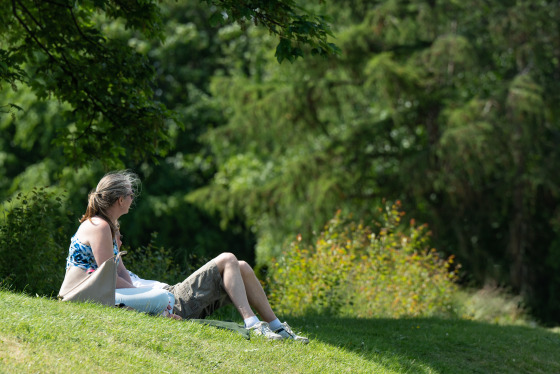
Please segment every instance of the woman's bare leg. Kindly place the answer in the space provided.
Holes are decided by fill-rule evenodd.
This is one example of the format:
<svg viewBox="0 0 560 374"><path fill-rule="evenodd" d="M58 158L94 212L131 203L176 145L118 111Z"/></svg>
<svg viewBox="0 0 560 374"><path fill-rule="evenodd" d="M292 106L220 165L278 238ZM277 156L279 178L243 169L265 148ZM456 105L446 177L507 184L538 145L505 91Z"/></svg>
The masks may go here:
<svg viewBox="0 0 560 374"><path fill-rule="evenodd" d="M239 266L249 304L254 308L264 321L271 322L277 318L272 309L264 291L251 266L244 261L239 261Z"/></svg>
<svg viewBox="0 0 560 374"><path fill-rule="evenodd" d="M222 253L214 259L222 276L224 284L224 287L234 305L241 315L244 320L255 315L251 308L247 297L247 293L241 273L238 260L232 253Z"/></svg>
<svg viewBox="0 0 560 374"><path fill-rule="evenodd" d="M214 259L222 276L224 283L224 287L234 305L241 315L244 320L255 315L250 306L254 307L264 321L269 322L275 320L276 316L272 310L264 291L253 270L245 261L238 261L234 254L228 253L223 253Z"/></svg>

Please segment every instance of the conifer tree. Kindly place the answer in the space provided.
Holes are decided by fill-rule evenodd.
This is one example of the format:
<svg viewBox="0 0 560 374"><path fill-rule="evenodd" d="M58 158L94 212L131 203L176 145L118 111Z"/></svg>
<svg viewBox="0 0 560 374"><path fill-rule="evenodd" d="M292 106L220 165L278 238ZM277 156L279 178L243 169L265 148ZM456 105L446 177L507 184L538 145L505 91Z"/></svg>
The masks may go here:
<svg viewBox="0 0 560 374"><path fill-rule="evenodd" d="M551 321L560 310L560 305L553 296L559 288L558 267L558 196L560 181L552 166L559 162L556 141L560 130L557 86L560 79L559 6L554 2L521 1L490 4L479 0L464 1L367 1L326 2L333 17L341 56L325 59L310 59L297 66L275 66L262 48L268 39L250 38L237 75L215 78L212 93L229 117L228 125L211 131L205 136L217 156L219 168L212 185L198 191L192 198L211 208L220 210L225 218L241 212L257 233L259 261L278 255L288 240L300 232L306 237L323 225L338 208L369 219L383 199L400 199L414 217L431 225L436 247L449 254L457 254L471 280L481 284L491 280L522 293L543 319Z"/></svg>

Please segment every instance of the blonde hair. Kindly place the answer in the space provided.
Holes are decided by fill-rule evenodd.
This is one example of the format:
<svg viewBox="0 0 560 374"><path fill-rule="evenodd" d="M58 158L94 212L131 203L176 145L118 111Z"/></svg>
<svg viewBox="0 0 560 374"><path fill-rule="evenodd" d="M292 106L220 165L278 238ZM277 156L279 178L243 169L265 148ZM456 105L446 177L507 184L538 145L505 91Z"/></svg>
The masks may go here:
<svg viewBox="0 0 560 374"><path fill-rule="evenodd" d="M91 220L92 217L97 216L106 221L110 226L113 239L115 238L115 234L119 227L119 223L111 221L108 217L106 212L119 198L131 194L138 195L140 187L140 180L136 174L128 170L121 170L107 173L99 182L96 189L91 191L88 196L88 205L85 213L80 220L80 224L86 220Z"/></svg>

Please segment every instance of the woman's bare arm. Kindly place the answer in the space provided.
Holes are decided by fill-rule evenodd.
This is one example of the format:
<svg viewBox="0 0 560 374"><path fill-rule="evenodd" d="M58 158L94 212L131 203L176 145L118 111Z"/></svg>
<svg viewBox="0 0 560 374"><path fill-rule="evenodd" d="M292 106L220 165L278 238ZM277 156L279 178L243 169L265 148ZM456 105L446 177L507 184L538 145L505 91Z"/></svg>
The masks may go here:
<svg viewBox="0 0 560 374"><path fill-rule="evenodd" d="M132 283L132 281L128 272L121 259L119 262L117 269L117 287L115 288L135 288L135 287Z"/></svg>
<svg viewBox="0 0 560 374"><path fill-rule="evenodd" d="M100 219L92 219L93 222L84 222L79 231L80 238L84 244L89 244L91 248L96 262L98 266L101 266L105 261L114 256L111 230L108 223Z"/></svg>
<svg viewBox="0 0 560 374"><path fill-rule="evenodd" d="M79 233L81 238L85 244L89 244L92 249L93 254L97 264L99 266L114 256L113 247L113 241L110 226L105 220L93 218L91 222L87 221L83 223ZM119 262L117 269L117 277L116 288L135 288L121 260Z"/></svg>

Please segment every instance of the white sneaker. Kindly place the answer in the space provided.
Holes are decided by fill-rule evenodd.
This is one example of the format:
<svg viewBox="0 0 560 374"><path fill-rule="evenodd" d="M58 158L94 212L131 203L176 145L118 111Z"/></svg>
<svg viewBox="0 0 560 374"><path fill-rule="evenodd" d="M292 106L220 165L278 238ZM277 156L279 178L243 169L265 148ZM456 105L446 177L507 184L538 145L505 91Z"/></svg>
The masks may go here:
<svg viewBox="0 0 560 374"><path fill-rule="evenodd" d="M289 339L300 342L304 344L305 344L309 343L309 339L305 337L299 336L293 332L289 325L285 321L280 328L273 332L279 335L284 339Z"/></svg>
<svg viewBox="0 0 560 374"><path fill-rule="evenodd" d="M273 332L270 328L268 323L263 321L259 321L259 322L249 328L255 335L262 336L272 340L282 340L283 338L282 336Z"/></svg>

